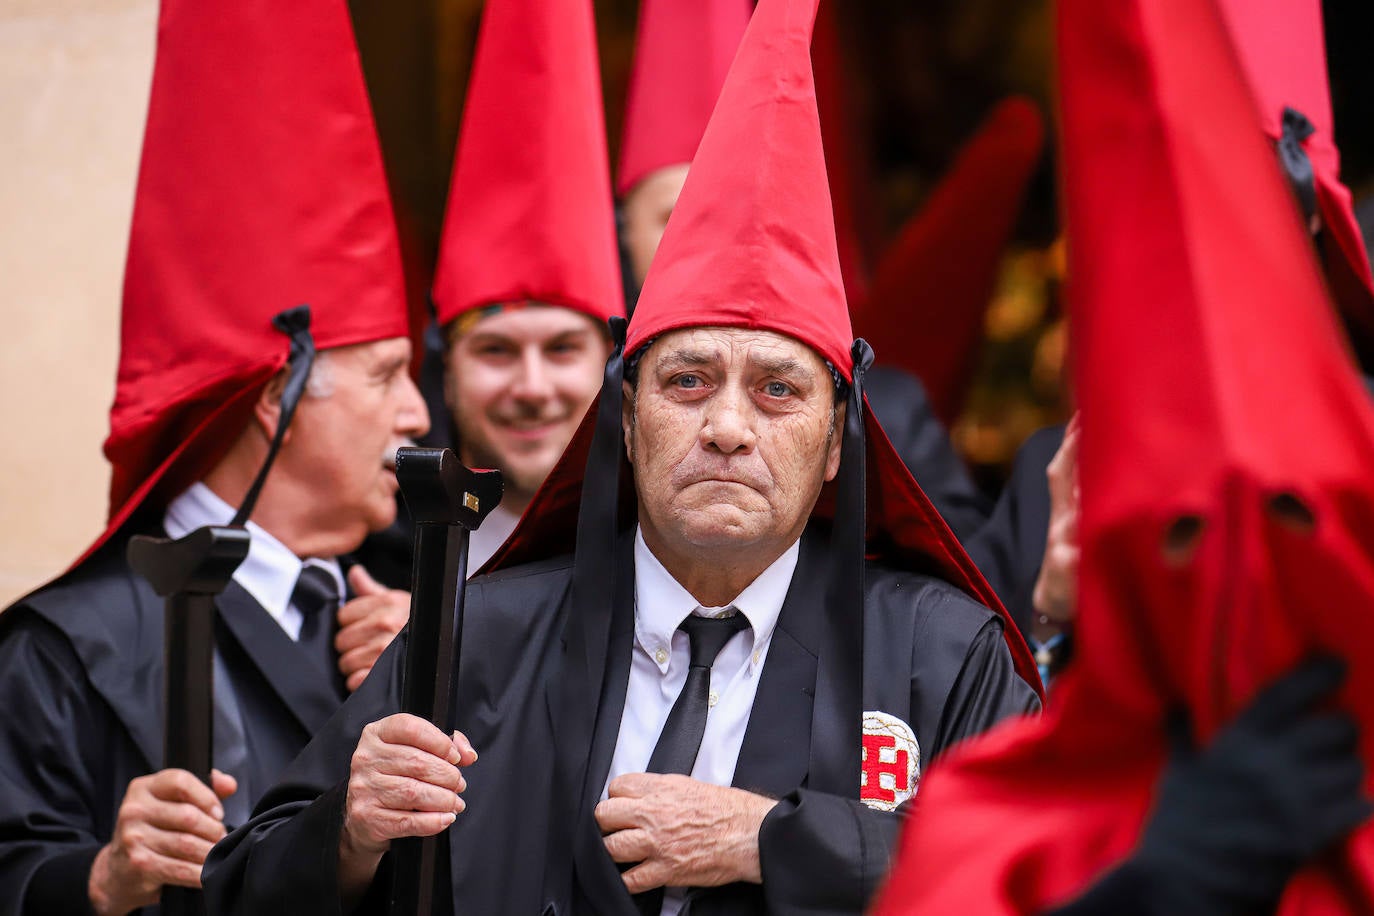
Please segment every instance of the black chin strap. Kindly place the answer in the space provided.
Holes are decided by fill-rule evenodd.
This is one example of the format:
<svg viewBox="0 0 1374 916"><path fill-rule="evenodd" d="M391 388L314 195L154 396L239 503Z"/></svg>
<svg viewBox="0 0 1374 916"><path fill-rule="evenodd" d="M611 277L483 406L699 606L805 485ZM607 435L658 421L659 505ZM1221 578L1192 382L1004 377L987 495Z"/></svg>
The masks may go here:
<svg viewBox="0 0 1374 916"><path fill-rule="evenodd" d="M859 338L852 346L852 380L844 424L830 552L831 583L826 621L827 641L817 670L817 689L808 784L812 789L857 799L860 789L863 698L864 604L866 541L866 473L867 455L864 418L864 378L875 357L867 342Z"/></svg>
<svg viewBox="0 0 1374 916"><path fill-rule="evenodd" d="M1276 146L1280 161L1291 186L1297 197L1306 219L1310 221L1317 211L1317 202L1315 180L1315 171L1303 143L1315 133L1315 127L1303 113L1291 107L1285 107L1282 118L1282 134Z"/></svg>
<svg viewBox="0 0 1374 916"><path fill-rule="evenodd" d="M316 347L310 330L311 312L309 305L302 305L279 313L272 321L275 328L287 335L290 341L289 373L281 398L281 408L276 428L263 464L229 526L243 527L250 518L268 474L274 462L303 393L316 355Z"/></svg>

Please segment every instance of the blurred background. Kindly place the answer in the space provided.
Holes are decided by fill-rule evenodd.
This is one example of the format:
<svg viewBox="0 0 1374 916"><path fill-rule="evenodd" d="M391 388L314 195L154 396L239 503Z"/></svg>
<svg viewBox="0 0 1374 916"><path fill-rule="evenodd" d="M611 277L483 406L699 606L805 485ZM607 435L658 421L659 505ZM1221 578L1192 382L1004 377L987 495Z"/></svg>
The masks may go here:
<svg viewBox="0 0 1374 916"><path fill-rule="evenodd" d="M0 343L0 430L0 607L65 568L103 526L108 475L101 453L117 358L120 286L154 50L156 0L0 0L0 299L9 322ZM997 103L1010 95L1028 96L1052 117L1049 0L822 0L829 9L839 75L835 103L843 115L847 146L864 179L853 205L862 242L880 250L922 205L961 147ZM350 3L407 257L411 297L423 302L434 263L452 159L482 0L354 0ZM1020 443L1033 429L1065 418L1072 405L1061 383L1065 345L1059 298L1064 257L1058 231L1051 147L1033 179L989 304L975 382L952 431L981 486L995 494ZM1369 238L1374 212L1374 67L1369 62L1370 0L1326 0L1324 6L1334 107L1346 182L1356 194ZM638 7L637 0L599 0L596 4L611 159L616 162Z"/></svg>

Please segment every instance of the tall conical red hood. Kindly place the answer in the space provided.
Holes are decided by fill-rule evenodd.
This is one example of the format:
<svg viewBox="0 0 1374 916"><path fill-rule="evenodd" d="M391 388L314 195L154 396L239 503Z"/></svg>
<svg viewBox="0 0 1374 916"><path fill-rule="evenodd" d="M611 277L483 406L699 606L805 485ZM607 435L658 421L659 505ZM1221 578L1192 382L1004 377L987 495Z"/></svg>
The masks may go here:
<svg viewBox="0 0 1374 916"><path fill-rule="evenodd" d="M322 348L408 335L406 305L399 247L382 161L347 9L343 0L301 0L283 6L259 0L162 0L157 50L124 285L120 365L106 453L113 467L109 536L151 492L183 487L214 463L238 434L261 387L288 359L289 339L271 325L274 315L303 304L311 306L313 339Z"/></svg>
<svg viewBox="0 0 1374 916"><path fill-rule="evenodd" d="M842 286L810 64L810 41L817 0L761 0L747 31L644 286L622 351L627 357L664 332L683 327L711 326L756 329L792 336L825 357L846 380L854 379L854 345ZM865 536L893 563L943 578L996 610L1000 603L908 471L867 406L852 403L846 419L846 456L852 440L857 453L843 460L837 480L823 490L815 515L856 526L853 564L862 564ZM600 500L614 501L614 490L600 478L624 457L620 429L620 352L612 357L602 395L603 432L597 432L595 405L525 514L519 526L489 569L549 556L583 545L578 510ZM1039 689L1037 671L1015 626L1007 621L1006 638L1022 678ZM847 516L840 492L847 480L860 494ZM581 498L594 479L598 500ZM600 443L603 450L595 463L588 460Z"/></svg>
<svg viewBox="0 0 1374 916"><path fill-rule="evenodd" d="M485 9L459 137L433 293L441 324L471 309L493 304L531 301L577 309L599 320L625 313L614 221L593 15L590 0L489 0Z"/></svg>
<svg viewBox="0 0 1374 916"><path fill-rule="evenodd" d="M848 379L852 336L840 269L810 58L816 0L762 2L753 17L644 284L629 331L625 352L630 355L648 340L668 330L686 326L717 325L774 330L804 341L827 359Z"/></svg>
<svg viewBox="0 0 1374 916"><path fill-rule="evenodd" d="M616 190L621 197L649 174L667 166L692 162L753 9L753 0L642 0L633 64L629 81Z"/></svg>
<svg viewBox="0 0 1374 916"><path fill-rule="evenodd" d="M1003 253L1020 214L1028 184L1044 151L1044 127L1039 111L1030 100L1016 96L999 103L963 149L924 205L882 256L864 302L854 307L855 332L871 340L903 342L883 352L886 364L898 366L920 377L936 412L947 425L956 420L976 364L987 306L994 290Z"/></svg>
<svg viewBox="0 0 1374 916"><path fill-rule="evenodd" d="M1045 719L994 734L931 773L880 914L957 911L975 916L1046 911L1084 888L1127 856L1137 841L1167 755L1164 721L1170 707L1185 708L1205 742L1268 682L1313 650L1336 651L1352 661L1342 701L1361 723L1363 759L1374 760L1374 646L1374 567L1369 548L1374 522L1374 416L1341 340L1292 197L1255 122L1251 99L1215 3L1060 0L1058 38L1070 268L1070 312L1083 428L1080 457L1082 563L1076 657ZM1328 916L1374 912L1374 834L1366 825L1345 846L1294 877L1277 911L1285 916Z"/></svg>
<svg viewBox="0 0 1374 916"><path fill-rule="evenodd" d="M1295 138L1310 161L1317 206L1325 227L1325 262L1328 284L1354 331L1363 359L1374 357L1374 282L1349 191L1340 180L1340 155L1336 146L1320 0L1219 0L1218 4L1227 23L1257 105L1263 130L1273 141L1283 141L1285 109L1300 113L1312 127L1311 136Z"/></svg>

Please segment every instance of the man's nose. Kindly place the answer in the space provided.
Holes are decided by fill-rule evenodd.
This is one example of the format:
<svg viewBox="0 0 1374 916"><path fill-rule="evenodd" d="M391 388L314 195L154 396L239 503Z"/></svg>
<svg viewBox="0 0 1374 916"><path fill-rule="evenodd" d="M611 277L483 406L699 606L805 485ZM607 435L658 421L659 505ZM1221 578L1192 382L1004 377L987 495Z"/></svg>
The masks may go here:
<svg viewBox="0 0 1374 916"><path fill-rule="evenodd" d="M430 428L430 420L428 408L417 386L408 373L403 373L402 388L399 394L400 402L396 416L396 432L411 438L417 438L426 434Z"/></svg>
<svg viewBox="0 0 1374 916"><path fill-rule="evenodd" d="M706 403L700 437L701 444L704 448L717 450L724 454L746 453L752 450L756 443L756 434L753 424L754 416L747 393L737 386L727 385L718 390Z"/></svg>
<svg viewBox="0 0 1374 916"><path fill-rule="evenodd" d="M553 398L555 391L549 367L542 351L537 348L527 348L522 352L516 375L511 389L514 396L519 399L529 401L543 401Z"/></svg>

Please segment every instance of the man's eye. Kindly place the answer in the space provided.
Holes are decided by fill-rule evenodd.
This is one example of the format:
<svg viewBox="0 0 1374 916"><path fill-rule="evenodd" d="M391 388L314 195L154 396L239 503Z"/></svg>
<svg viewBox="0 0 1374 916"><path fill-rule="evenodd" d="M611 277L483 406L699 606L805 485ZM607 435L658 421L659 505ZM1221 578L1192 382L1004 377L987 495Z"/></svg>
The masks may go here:
<svg viewBox="0 0 1374 916"><path fill-rule="evenodd" d="M678 387L683 388L691 389L700 387L701 383L701 379L695 375L688 374L679 376L675 379L675 383Z"/></svg>
<svg viewBox="0 0 1374 916"><path fill-rule="evenodd" d="M791 388L786 384L779 381L768 382L764 389L769 396L780 398L789 396L793 393Z"/></svg>

